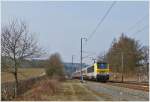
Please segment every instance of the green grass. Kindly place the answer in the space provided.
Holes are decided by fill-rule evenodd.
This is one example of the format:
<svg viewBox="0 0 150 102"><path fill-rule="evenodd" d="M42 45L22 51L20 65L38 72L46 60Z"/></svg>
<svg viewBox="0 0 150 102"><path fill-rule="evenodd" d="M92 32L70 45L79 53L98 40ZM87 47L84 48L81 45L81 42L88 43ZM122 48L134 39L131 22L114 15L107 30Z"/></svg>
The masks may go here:
<svg viewBox="0 0 150 102"><path fill-rule="evenodd" d="M18 79L20 80L24 80L30 78L39 76L43 74L44 72L45 74L45 69L43 68L19 68L18 71ZM8 72L1 72L1 83L7 82L11 82L15 81L14 76L12 73Z"/></svg>

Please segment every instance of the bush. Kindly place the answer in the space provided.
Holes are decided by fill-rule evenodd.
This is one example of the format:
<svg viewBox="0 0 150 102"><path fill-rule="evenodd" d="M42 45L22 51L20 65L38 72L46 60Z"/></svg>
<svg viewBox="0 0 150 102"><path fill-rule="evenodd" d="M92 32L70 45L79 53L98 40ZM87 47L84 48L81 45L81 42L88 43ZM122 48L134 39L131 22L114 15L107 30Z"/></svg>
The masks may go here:
<svg viewBox="0 0 150 102"><path fill-rule="evenodd" d="M47 76L44 76L40 77L32 78L25 80L23 80L19 81L18 94L19 97L26 92L31 89L34 88L34 84L35 84L40 81L45 79L46 77ZM4 83L0 86L2 86L1 90L1 94L2 100L9 101L7 100L12 100L14 97L14 86L15 82L6 82L8 83Z"/></svg>
<svg viewBox="0 0 150 102"><path fill-rule="evenodd" d="M53 53L47 61L46 68L47 68L46 71L47 75L52 78L52 77L56 77L56 76L60 78L63 77L64 77L64 65L63 65L59 54L57 53L54 54Z"/></svg>
<svg viewBox="0 0 150 102"><path fill-rule="evenodd" d="M51 79L47 77L42 80L36 83L33 87L33 89L32 89L27 93L23 95L18 97L15 99L14 100L20 101L18 100L32 101L32 100L35 101L44 101L42 100L47 101L41 96L46 96L44 95L49 96L56 94L58 89L59 89L60 85L61 85L57 79Z"/></svg>

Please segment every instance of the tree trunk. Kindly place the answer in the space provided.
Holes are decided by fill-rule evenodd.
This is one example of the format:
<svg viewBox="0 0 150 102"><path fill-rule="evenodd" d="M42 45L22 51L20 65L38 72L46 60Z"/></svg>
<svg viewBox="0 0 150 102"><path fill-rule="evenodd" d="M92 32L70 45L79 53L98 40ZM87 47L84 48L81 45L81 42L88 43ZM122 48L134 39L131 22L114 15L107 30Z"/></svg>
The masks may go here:
<svg viewBox="0 0 150 102"><path fill-rule="evenodd" d="M147 79L149 82L149 64L148 62L146 66L147 72Z"/></svg>
<svg viewBox="0 0 150 102"><path fill-rule="evenodd" d="M15 77L15 81L14 92L14 96L15 98L18 94L18 79L17 72L14 73Z"/></svg>
<svg viewBox="0 0 150 102"><path fill-rule="evenodd" d="M14 92L14 96L15 98L18 94L18 83L19 85L18 80L18 73L17 62L14 56L14 62L15 66L14 64L15 70L14 74L15 80Z"/></svg>

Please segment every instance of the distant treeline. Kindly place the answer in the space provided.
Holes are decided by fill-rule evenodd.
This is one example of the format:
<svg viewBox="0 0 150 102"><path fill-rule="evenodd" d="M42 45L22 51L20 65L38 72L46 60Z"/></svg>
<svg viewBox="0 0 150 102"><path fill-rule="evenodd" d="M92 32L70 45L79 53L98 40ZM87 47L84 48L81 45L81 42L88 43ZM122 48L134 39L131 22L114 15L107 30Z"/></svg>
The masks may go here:
<svg viewBox="0 0 150 102"><path fill-rule="evenodd" d="M47 60L44 60L34 59L32 60L22 60L19 66L21 68L43 68ZM6 69L11 67L13 64L13 63L10 58L5 56L6 57L2 56L1 55L2 69Z"/></svg>
<svg viewBox="0 0 150 102"><path fill-rule="evenodd" d="M34 59L32 60L24 60L21 64L21 68L41 68L45 67L45 64L47 60L44 60Z"/></svg>
<svg viewBox="0 0 150 102"><path fill-rule="evenodd" d="M23 60L20 65L20 68L45 68L45 64L47 63L47 59L43 60L44 59L34 59L30 60ZM68 62L64 63L66 62L62 63L64 64L64 68L66 73L70 74L75 71L80 69L80 63L75 63L72 65L73 64ZM13 64L11 60L12 59L10 59L7 57L1 56L2 68L2 70L6 69L12 66L10 65ZM86 64L83 64L83 67L86 67Z"/></svg>

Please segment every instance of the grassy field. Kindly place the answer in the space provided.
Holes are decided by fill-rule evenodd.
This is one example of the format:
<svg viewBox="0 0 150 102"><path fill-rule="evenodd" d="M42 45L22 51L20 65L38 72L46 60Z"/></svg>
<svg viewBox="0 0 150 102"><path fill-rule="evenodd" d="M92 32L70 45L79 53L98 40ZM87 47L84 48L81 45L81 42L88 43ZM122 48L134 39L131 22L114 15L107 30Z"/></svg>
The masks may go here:
<svg viewBox="0 0 150 102"><path fill-rule="evenodd" d="M18 69L18 76L19 80L24 80L30 78L39 76L45 73L45 69L43 68L22 68ZM1 72L1 81L2 83L7 82L11 82L15 80L14 77L15 76L11 73L7 72Z"/></svg>

